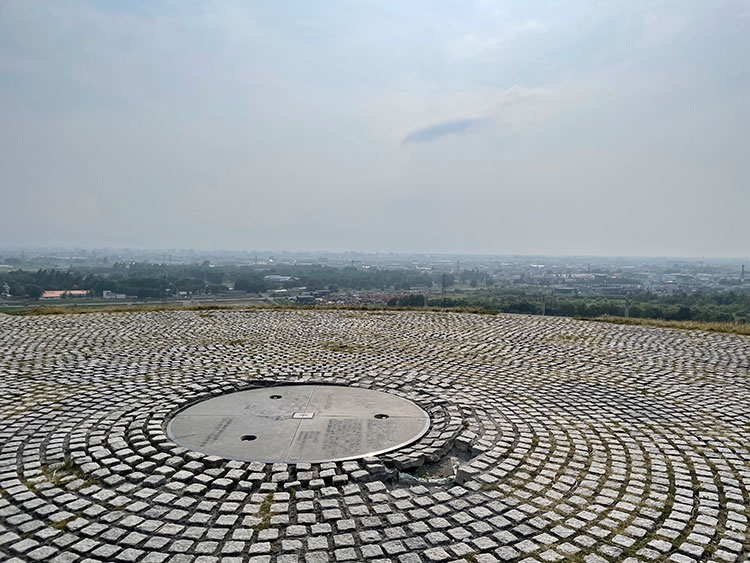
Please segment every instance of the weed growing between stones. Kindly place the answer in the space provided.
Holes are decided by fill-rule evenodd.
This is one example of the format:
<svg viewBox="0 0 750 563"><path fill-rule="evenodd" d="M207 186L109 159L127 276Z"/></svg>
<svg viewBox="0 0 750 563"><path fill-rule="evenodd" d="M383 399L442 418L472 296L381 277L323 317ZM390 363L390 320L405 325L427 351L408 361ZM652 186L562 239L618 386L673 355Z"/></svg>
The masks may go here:
<svg viewBox="0 0 750 563"><path fill-rule="evenodd" d="M73 516L57 521L50 524L52 528L57 530L64 531L67 527L69 523L76 519L76 516Z"/></svg>
<svg viewBox="0 0 750 563"><path fill-rule="evenodd" d="M59 486L75 479L80 479L83 483L77 488L82 488L99 484L98 480L89 477L72 461L70 457L66 457L64 461L60 464L46 465L41 466L41 471L47 481L56 486Z"/></svg>
<svg viewBox="0 0 750 563"><path fill-rule="evenodd" d="M266 494L266 496L260 506L256 516L262 520L254 526L254 529L257 533L270 527L272 515L271 508L274 503L274 498L273 493Z"/></svg>

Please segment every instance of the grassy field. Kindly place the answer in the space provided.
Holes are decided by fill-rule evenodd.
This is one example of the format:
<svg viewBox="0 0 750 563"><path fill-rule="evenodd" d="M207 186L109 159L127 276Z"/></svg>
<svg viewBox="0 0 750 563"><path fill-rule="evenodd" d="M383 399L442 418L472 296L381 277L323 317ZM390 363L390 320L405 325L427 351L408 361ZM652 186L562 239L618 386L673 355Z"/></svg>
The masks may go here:
<svg viewBox="0 0 750 563"><path fill-rule="evenodd" d="M498 311L469 307L457 307L447 308L429 307L425 308L389 307L371 305L355 306L351 305L333 306L307 306L259 304L229 305L203 304L186 306L178 303L172 304L146 304L142 305L89 307L85 308L69 307L42 306L14 311L3 311L7 315L30 316L100 313L143 312L150 312L180 310L195 311L260 309L267 310L334 310L377 311L403 311L407 310L495 315ZM575 317L576 320L617 324L688 330L698 330L710 332L746 335L750 335L750 323L728 323L685 321L618 317L605 315L600 317Z"/></svg>
<svg viewBox="0 0 750 563"><path fill-rule="evenodd" d="M187 311L236 310L260 309L267 310L324 310L365 311L421 311L482 314L487 315L496 315L497 311L471 307L455 307L451 308L427 307L414 308L408 307L389 307L378 305L311 305L307 306L285 305L274 305L266 303L235 305L216 305L212 304L184 305L177 303L173 304L151 304L120 306L114 306L106 305L81 308L70 306L41 306L12 311L0 311L0 313L17 316L35 316L77 314L170 311L176 310Z"/></svg>
<svg viewBox="0 0 750 563"><path fill-rule="evenodd" d="M710 322L688 321L677 321L654 319L632 318L608 316L600 317L576 317L577 320L627 325L646 326L662 328L668 328L688 330L698 330L710 332L746 335L750 335L750 324L744 323L726 323Z"/></svg>
<svg viewBox="0 0 750 563"><path fill-rule="evenodd" d="M148 312L178 310L192 310L196 311L209 310L229 309L238 308L227 305L204 305L186 306L176 303L174 304L149 304L125 306L118 306L102 305L101 307L95 306L91 306L84 308L80 308L72 306L40 306L11 311L0 311L2 313L15 316L35 316L100 313L139 312Z"/></svg>

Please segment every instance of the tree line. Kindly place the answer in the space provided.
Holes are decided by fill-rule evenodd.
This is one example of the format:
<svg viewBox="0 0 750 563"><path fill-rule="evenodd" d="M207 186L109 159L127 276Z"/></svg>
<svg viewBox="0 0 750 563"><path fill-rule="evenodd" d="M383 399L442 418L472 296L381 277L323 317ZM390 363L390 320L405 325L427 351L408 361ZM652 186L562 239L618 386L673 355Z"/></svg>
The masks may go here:
<svg viewBox="0 0 750 563"><path fill-rule="evenodd" d="M430 297L426 302L424 295L413 294L395 297L389 301L388 306L407 307L419 307L470 308L509 313L530 314L543 314L553 316L578 317L623 316L635 318L713 322L727 322L750 323L750 295L732 291L728 292L678 293L668 296L663 296L645 292L621 298L604 297L595 295L553 296L522 289L480 291L441 298Z"/></svg>
<svg viewBox="0 0 750 563"><path fill-rule="evenodd" d="M44 290L62 290L83 289L99 295L105 290L142 298L163 298L184 291L190 294L219 294L228 292L230 287L237 291L251 293L261 293L273 288L305 287L311 291L327 289L333 291L340 289L396 291L422 286L431 286L433 282L430 274L408 270L386 270L374 268L334 267L312 265L298 266L280 266L263 269L250 266L223 266L211 267L208 263L189 265L170 265L146 263L115 263L111 267L86 270L74 270L40 269L36 271L16 270L0 274L0 290L5 283L11 296L37 299ZM264 279L270 275L288 276L289 280L281 284Z"/></svg>
<svg viewBox="0 0 750 563"><path fill-rule="evenodd" d="M431 287L452 287L457 280L473 286L485 284L484 274L470 270L457 275L419 271L313 265L284 265L260 268L256 266L213 266L205 262L201 264L116 263L110 266L86 269L40 269L36 271L18 270L0 273L0 292L7 290L12 296L36 299L46 290L84 289L99 297L104 289L144 299L160 299L186 292L192 295L207 294L228 294L230 286L236 292L255 294L278 288L305 287L308 291L369 290L388 292L413 292L392 299L389 305L404 307L464 307L509 313L540 314L571 317L626 316L637 318L750 323L750 294L741 290L721 291L708 291L662 295L646 292L635 292L626 297L593 295L553 295L532 287L493 286L462 293L450 293L447 297L425 296ZM265 278L270 275L289 276L288 280L280 284Z"/></svg>

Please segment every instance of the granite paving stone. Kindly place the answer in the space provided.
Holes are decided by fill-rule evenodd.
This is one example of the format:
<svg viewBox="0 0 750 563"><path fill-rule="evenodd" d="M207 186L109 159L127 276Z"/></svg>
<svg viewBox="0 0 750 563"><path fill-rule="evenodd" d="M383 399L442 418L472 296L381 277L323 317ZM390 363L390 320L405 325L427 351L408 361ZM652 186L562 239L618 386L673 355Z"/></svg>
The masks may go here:
<svg viewBox="0 0 750 563"><path fill-rule="evenodd" d="M266 563L350 561L417 563L432 561L614 561L733 562L750 560L750 337L599 323L552 317L413 311L231 309L0 317L0 561ZM396 450L365 458L309 463L270 463L223 458L182 447L171 439L166 428L175 412L205 399L256 388L282 395L284 386L311 384L366 388L409 399L430 415L430 428L419 439ZM340 429L365 439L378 428L374 420Z"/></svg>

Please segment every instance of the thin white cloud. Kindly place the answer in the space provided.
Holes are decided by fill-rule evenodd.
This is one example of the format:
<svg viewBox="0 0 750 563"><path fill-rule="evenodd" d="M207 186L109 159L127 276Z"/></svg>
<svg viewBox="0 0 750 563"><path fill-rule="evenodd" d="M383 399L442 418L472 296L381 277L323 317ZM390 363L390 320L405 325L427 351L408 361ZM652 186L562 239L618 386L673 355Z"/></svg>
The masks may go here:
<svg viewBox="0 0 750 563"><path fill-rule="evenodd" d="M669 41L678 37L685 32L689 24L688 20L683 14L676 12L663 13L653 12L648 12L643 16L642 30L642 34L638 41L639 48L648 48Z"/></svg>
<svg viewBox="0 0 750 563"><path fill-rule="evenodd" d="M401 94L392 94L373 100L369 110L371 125L378 136L393 143L435 140L448 134L481 131L486 126L500 125L509 131L518 131L542 122L581 102L586 93L563 83L553 87L541 88L528 88L517 85L506 89L478 89L471 91L437 92L429 95Z"/></svg>
<svg viewBox="0 0 750 563"><path fill-rule="evenodd" d="M487 122L487 118L465 118L444 122L438 123L419 128L409 132L403 140L403 144L414 143L432 142L448 135L465 134L477 129Z"/></svg>
<svg viewBox="0 0 750 563"><path fill-rule="evenodd" d="M465 60L490 61L502 53L511 43L522 35L542 33L549 29L550 24L536 19L518 20L504 21L494 26L491 30L472 31L464 33L450 39L445 46L445 53L448 60L453 62Z"/></svg>

